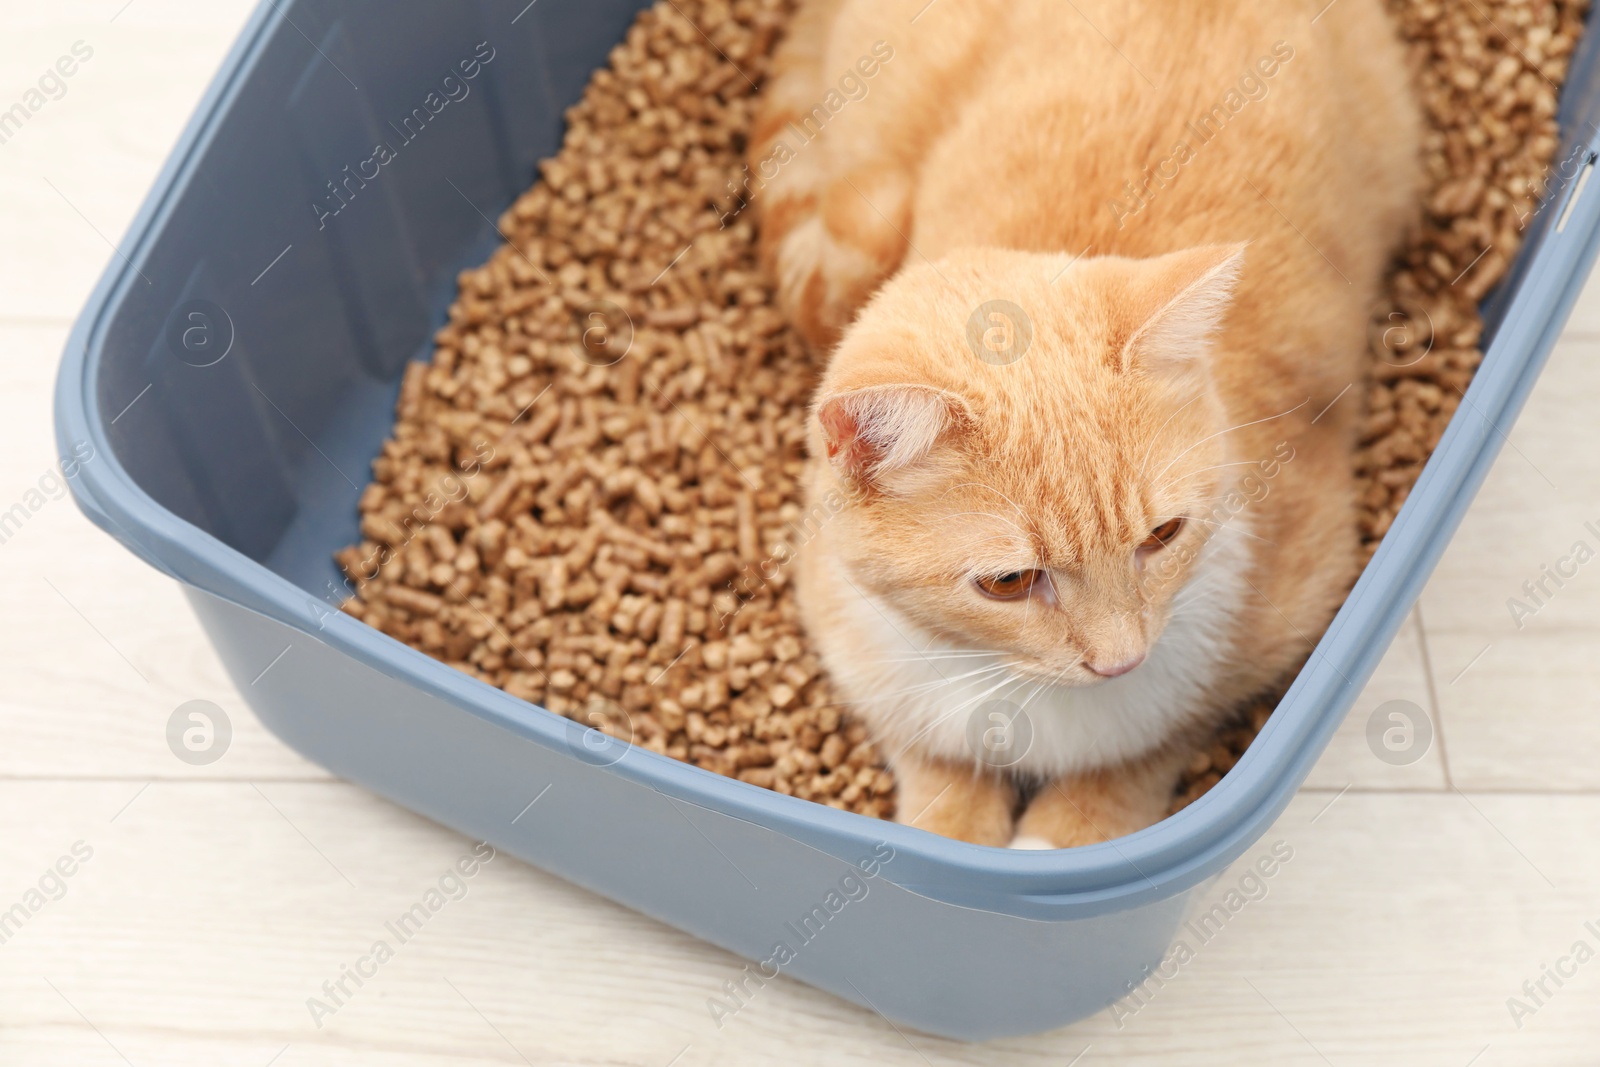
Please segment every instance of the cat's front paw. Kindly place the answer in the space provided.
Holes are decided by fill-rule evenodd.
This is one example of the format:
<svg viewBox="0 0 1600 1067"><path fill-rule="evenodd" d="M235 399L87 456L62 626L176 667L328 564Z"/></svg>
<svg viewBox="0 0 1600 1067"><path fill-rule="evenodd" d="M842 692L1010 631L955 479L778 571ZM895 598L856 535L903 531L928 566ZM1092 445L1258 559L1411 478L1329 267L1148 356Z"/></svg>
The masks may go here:
<svg viewBox="0 0 1600 1067"><path fill-rule="evenodd" d="M968 766L935 759L919 759L908 755L896 763L895 772L898 779L896 821L947 837L987 846L1002 847L1014 837L1012 811L1016 796L1014 785L1002 775L974 774Z"/></svg>
<svg viewBox="0 0 1600 1067"><path fill-rule="evenodd" d="M1120 813L1106 810L1106 805L1094 803L1094 797L1080 793L1076 800L1058 785L1041 793L1033 799L1017 823L1011 848L1057 849L1077 847L1099 843L1132 831L1138 827L1120 817Z"/></svg>
<svg viewBox="0 0 1600 1067"><path fill-rule="evenodd" d="M1019 834L1013 838L1008 847L1013 849L1028 850L1054 850L1056 846L1044 838L1026 834Z"/></svg>
<svg viewBox="0 0 1600 1067"><path fill-rule="evenodd" d="M1061 825L1042 830L1038 825L1041 820L1035 819L1028 825L1021 826L1010 842L1008 848L1024 850L1054 850L1077 847L1104 842L1111 837L1098 828L1084 824Z"/></svg>

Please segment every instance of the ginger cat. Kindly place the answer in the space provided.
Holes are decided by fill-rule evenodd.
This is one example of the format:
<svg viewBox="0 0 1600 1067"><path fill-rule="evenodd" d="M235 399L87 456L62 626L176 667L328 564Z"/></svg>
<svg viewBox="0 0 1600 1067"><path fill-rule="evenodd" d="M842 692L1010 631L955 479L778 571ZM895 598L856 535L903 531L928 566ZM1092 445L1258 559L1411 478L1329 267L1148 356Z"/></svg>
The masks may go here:
<svg viewBox="0 0 1600 1067"><path fill-rule="evenodd" d="M1160 820L1195 741L1295 667L1329 623L1358 568L1352 473L1368 314L1389 258L1418 210L1420 122L1400 48L1377 0L935 0L803 0L767 82L752 145L749 202L763 213L763 249L787 312L811 344L834 348L814 405L807 484L815 535L800 554L799 591L808 629L842 695L867 721L899 780L899 820L973 843L1039 848L1076 846L1122 836Z"/></svg>

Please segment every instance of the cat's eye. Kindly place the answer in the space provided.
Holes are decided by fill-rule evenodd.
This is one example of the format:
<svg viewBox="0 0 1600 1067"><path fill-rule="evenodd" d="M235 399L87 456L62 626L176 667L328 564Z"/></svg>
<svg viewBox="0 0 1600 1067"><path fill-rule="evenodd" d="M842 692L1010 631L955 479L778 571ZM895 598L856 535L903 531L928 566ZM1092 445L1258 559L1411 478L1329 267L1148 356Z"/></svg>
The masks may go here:
<svg viewBox="0 0 1600 1067"><path fill-rule="evenodd" d="M1008 600L1019 599L1030 594L1036 584L1044 578L1042 572L1036 569L1028 569L1009 572L997 575L983 576L974 579L974 584L984 595L996 600Z"/></svg>
<svg viewBox="0 0 1600 1067"><path fill-rule="evenodd" d="M1140 547L1152 551L1162 548L1178 535L1184 524L1184 519L1182 517L1170 519L1153 529L1148 537Z"/></svg>

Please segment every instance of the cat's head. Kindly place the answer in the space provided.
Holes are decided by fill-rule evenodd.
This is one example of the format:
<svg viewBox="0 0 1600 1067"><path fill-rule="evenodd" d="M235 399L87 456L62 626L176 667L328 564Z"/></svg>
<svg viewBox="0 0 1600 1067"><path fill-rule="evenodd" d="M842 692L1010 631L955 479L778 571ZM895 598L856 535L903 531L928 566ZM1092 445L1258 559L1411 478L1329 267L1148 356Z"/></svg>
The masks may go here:
<svg viewBox="0 0 1600 1067"><path fill-rule="evenodd" d="M1152 259L1084 258L977 249L905 269L873 298L841 340L818 392L811 429L814 453L826 456L846 498L831 542L849 573L820 578L857 583L929 633L961 646L1003 652L1020 673L1064 685L1094 684L1137 668L1165 626L1213 531L1216 500L1237 481L1212 366L1212 343L1241 269L1243 245L1200 247Z"/></svg>

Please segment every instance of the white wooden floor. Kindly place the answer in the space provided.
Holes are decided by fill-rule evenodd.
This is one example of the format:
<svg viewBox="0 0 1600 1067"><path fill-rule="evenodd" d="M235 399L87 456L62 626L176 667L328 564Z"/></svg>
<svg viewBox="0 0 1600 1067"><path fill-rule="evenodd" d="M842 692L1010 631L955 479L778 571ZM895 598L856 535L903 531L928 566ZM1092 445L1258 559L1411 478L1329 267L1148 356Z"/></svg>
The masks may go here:
<svg viewBox="0 0 1600 1067"><path fill-rule="evenodd" d="M897 1031L883 1019L783 978L719 1031L705 1003L741 965L731 956L505 857L496 860L335 1015L315 1024L306 1005L471 845L454 834L342 783L285 749L253 719L223 673L175 586L93 529L68 500L50 500L0 551L0 913L21 902L35 914L0 946L0 1065L232 1065L679 1064L1395 1064L1440 1067L1600 1064L1600 884L1600 563L1584 569L1519 630L1505 602L1580 539L1600 547L1583 523L1600 519L1600 287L1586 297L1486 486L1413 617L1303 793L1247 860L1282 839L1295 856L1236 920L1147 1005L1119 1025L1108 1014L1051 1034L975 1047ZM246 0L0 0L0 108L7 107L80 39L94 55L0 152L0 511L21 500L55 461L50 415L54 367L68 327L247 11ZM1426 758L1397 768L1375 758L1363 734L1373 708L1395 698L1427 707L1439 732ZM173 709L192 698L213 701L231 717L235 735L223 759L197 768L174 758L164 734ZM1522 988L1549 967L1567 973L1534 1001ZM1513 1017L1511 996L1534 1010Z"/></svg>

